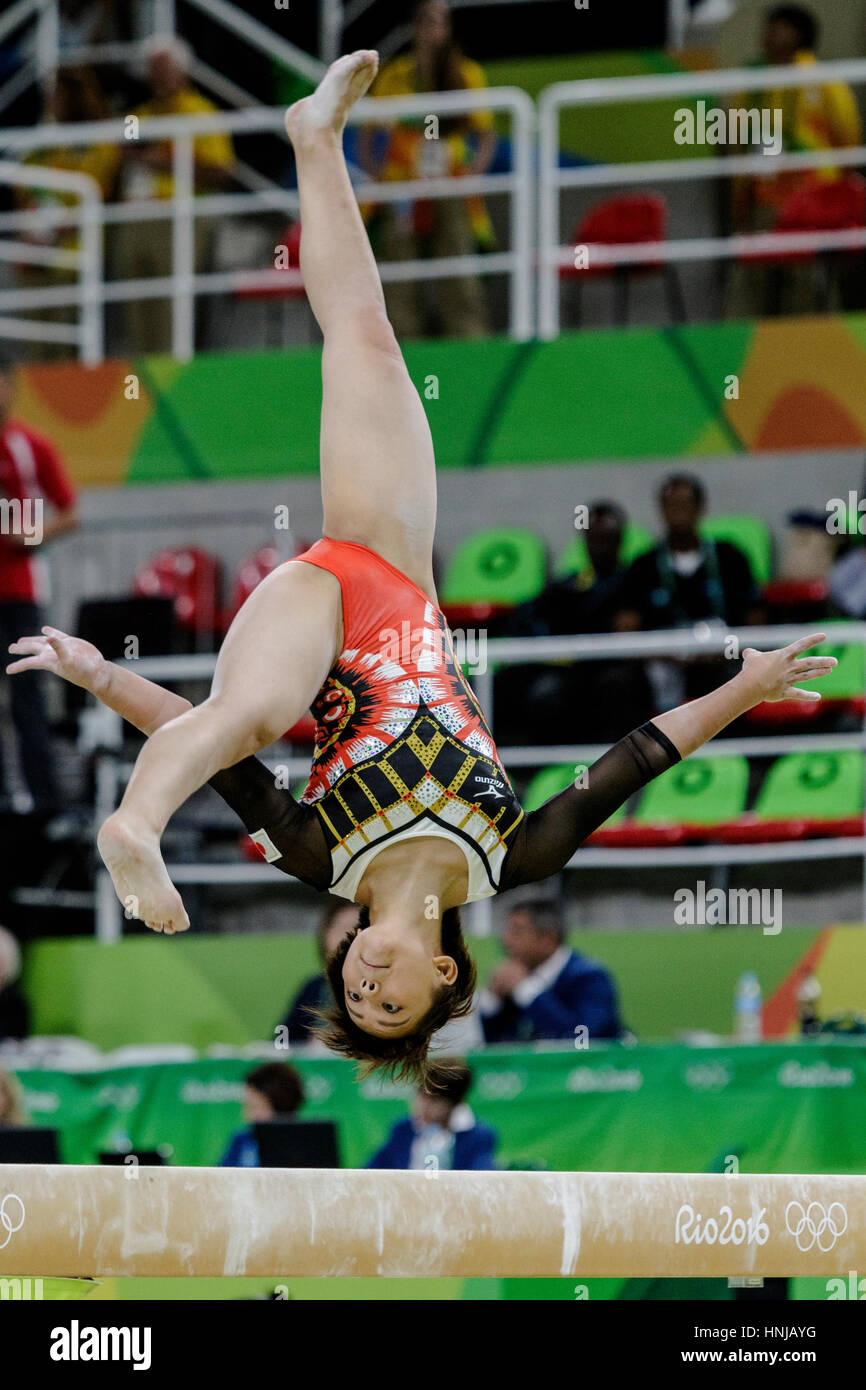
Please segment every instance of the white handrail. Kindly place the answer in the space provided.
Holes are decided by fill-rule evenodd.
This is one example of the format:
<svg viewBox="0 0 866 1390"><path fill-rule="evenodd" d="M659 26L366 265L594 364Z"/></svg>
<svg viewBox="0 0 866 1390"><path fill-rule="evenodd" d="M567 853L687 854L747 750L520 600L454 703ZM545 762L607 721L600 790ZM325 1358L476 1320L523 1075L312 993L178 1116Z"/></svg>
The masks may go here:
<svg viewBox="0 0 866 1390"><path fill-rule="evenodd" d="M316 85L325 72L325 65L266 26L224 0L186 0L189 4L203 12L208 18L213 19L268 56L275 57Z"/></svg>
<svg viewBox="0 0 866 1390"><path fill-rule="evenodd" d="M0 40L29 19L35 19L35 64L28 64L23 90L37 77L43 78L61 65L124 61L133 59L141 53L141 42L136 40L87 45L64 51L59 46L59 16L57 0L18 0L0 20ZM268 57L274 57L315 85L321 78L325 65L268 27L225 0L188 0L188 3ZM177 29L174 0L154 0L153 17L155 34L175 34Z"/></svg>
<svg viewBox="0 0 866 1390"><path fill-rule="evenodd" d="M766 91L784 88L808 87L837 82L866 82L866 59L858 59L775 66L759 66L711 71L575 80L551 84L539 95L539 111L546 105L588 105L643 101L649 98L676 95L694 95Z"/></svg>
<svg viewBox="0 0 866 1390"><path fill-rule="evenodd" d="M64 303L78 304L80 312L79 326L71 340L79 342L81 360L88 365L95 365L103 359L103 335L101 293L103 285L102 196L100 186L95 178L81 172L15 164L0 159L0 183L77 193L81 199L77 209L66 209L66 220L71 216L80 226L81 250L75 254L80 271L79 286L64 290ZM32 320L25 329L25 336L33 338L37 329L46 331L49 341L70 341L56 330L63 325L36 324ZM0 323L0 335L4 332L9 320L5 316Z"/></svg>
<svg viewBox="0 0 866 1390"><path fill-rule="evenodd" d="M829 167L849 167L866 162L866 147L778 155L754 154L684 160L652 161L563 169L559 168L559 121L562 108L626 103L662 98L765 92L839 82L866 83L866 59L849 61L735 69L720 71L560 82L543 89L538 99L539 145L539 178L538 333L543 340L557 337L560 330L560 266L568 263L568 249L561 247L559 225L560 195L563 188L587 188L689 179L724 178L735 174ZM667 243L667 250L644 247L642 257L637 247L593 248L592 255L597 264L614 265L649 259L665 261L723 259L733 256L798 249L810 251L864 245L860 240L832 242L833 233L813 233L814 240L797 248L787 235L762 234L764 240L753 244L750 238L705 238Z"/></svg>
<svg viewBox="0 0 866 1390"><path fill-rule="evenodd" d="M31 16L35 16L40 8L40 0L16 0L15 4L0 18L0 42L11 32Z"/></svg>
<svg viewBox="0 0 866 1390"><path fill-rule="evenodd" d="M485 276L503 273L510 275L510 330L516 340L526 340L533 334L533 178L534 104L522 89L506 87L412 95L357 103L349 118L356 123L379 125L407 116L427 115L433 105L437 114L488 109L504 110L512 119L514 165L512 173L381 182L363 180L356 189L359 199L387 203L422 197L432 199L463 197L477 193L506 193L511 199L512 248L507 252L419 261L386 262L379 267L384 281L446 278L470 274ZM278 283L289 289L289 276L283 272L235 271L204 275L194 274L194 218L281 207L294 212L298 207L297 192L272 189L194 196L193 143L195 136L220 131L233 134L270 130L285 136L283 107L270 107L183 117L173 116L141 118L137 140L172 140L174 148L175 198L107 205L102 214L105 223L171 218L174 227L172 279L150 279L100 283L97 292L100 312L106 303L134 299L173 298L172 351L186 361L193 351L193 305L196 296ZM125 121L111 120L0 131L0 148L22 151L66 145L80 146L111 142L127 146ZM0 292L0 312L71 303L72 290L54 286L37 289L13 289ZM28 226L27 215L6 214L2 225Z"/></svg>

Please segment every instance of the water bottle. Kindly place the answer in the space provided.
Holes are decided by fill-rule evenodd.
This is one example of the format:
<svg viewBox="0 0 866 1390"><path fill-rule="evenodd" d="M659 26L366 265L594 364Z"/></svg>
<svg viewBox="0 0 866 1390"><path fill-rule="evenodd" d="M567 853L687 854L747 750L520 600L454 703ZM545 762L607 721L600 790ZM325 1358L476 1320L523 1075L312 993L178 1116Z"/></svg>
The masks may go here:
<svg viewBox="0 0 866 1390"><path fill-rule="evenodd" d="M743 973L737 983L734 999L734 1029L736 1040L742 1043L752 1043L760 1040L762 1036L762 996L760 984L756 973L750 970Z"/></svg>

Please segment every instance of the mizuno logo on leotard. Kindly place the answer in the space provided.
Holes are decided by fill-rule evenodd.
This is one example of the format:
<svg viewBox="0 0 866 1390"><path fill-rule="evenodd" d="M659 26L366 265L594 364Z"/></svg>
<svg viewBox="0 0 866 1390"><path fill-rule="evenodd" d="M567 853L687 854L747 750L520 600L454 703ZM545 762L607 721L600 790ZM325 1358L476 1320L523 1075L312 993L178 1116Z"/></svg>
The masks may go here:
<svg viewBox="0 0 866 1390"><path fill-rule="evenodd" d="M475 775L474 780L483 784L487 784L484 790L477 794L479 797L484 796L489 796L495 799L504 799L502 792L498 789L504 785L500 780L479 775Z"/></svg>

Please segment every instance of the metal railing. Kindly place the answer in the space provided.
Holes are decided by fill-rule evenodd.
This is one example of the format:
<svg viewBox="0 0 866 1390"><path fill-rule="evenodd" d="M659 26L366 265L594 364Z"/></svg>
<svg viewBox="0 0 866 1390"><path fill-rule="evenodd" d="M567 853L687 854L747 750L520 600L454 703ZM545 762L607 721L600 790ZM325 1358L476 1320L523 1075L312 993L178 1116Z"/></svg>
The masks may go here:
<svg viewBox="0 0 866 1390"><path fill-rule="evenodd" d="M859 61L558 83L542 91L538 101L539 167L534 173L536 106L522 89L509 87L364 100L351 112L352 122L380 126L404 117L459 114L481 109L505 111L511 116L513 161L511 173L358 184L358 200L384 203L498 194L510 196L510 250L501 253L383 263L380 268L384 282L432 280L462 275L508 275L510 280L509 328L514 339L557 337L560 326L560 269L572 263L574 248L560 245L561 197L566 190L693 181L831 167L848 169L866 164L866 146L785 154L726 154L724 158L683 159L559 168L559 122L562 109L714 93L735 93L751 87L798 88L829 82L866 82L866 60ZM284 136L282 108L255 108L197 117L150 117L141 121L137 139L172 141L175 196L170 200L125 201L103 207L104 225L171 218L174 230L174 253L171 276L102 284L100 303L171 297L174 309L172 352L185 361L193 351L193 305L196 297L259 288L300 288L300 274L289 270L235 271L195 274L193 229L195 218L239 216L262 210L298 214L296 192L261 186L247 169L248 191L194 196L194 136L219 131L236 134L270 131ZM652 243L592 247L593 266L709 261L775 253L826 252L866 248L866 227L845 230L681 238ZM129 148L123 120L0 132L0 147L9 152L110 141ZM77 292L66 287L0 291L1 333L9 333L9 316L20 310L77 303ZM0 215L0 232L34 227L34 214L23 212ZM536 182L538 194L538 250L536 254L534 212ZM39 212L42 227L50 223L51 209ZM56 210L57 226L66 220L65 209ZM21 336L39 337L32 324ZM536 326L535 280L539 289Z"/></svg>
<svg viewBox="0 0 866 1390"><path fill-rule="evenodd" d="M225 217L259 211L298 213L298 193L290 190L257 190L194 196L194 138L213 131L233 134L271 131L285 135L283 108L259 108L242 111L187 117L150 117L140 120L137 143L159 140L172 142L174 198L140 200L101 205L102 225L171 219L173 230L172 276L105 282L96 287L100 312L106 303L171 297L173 308L172 355L187 361L192 355L195 297L258 288L293 288L303 284L299 272L290 270L235 271L195 274L194 225L196 218ZM507 112L512 118L513 172L395 182L362 182L355 187L360 202L396 203L411 198L439 199L462 198L472 194L509 195L511 247L507 252L382 263L379 268L384 282L426 280L458 276L506 274L510 281L510 331L518 341L533 336L533 102L520 88L505 88L436 93L436 114L464 113L481 109ZM129 148L125 122L116 120L13 130L0 133L0 149L23 152L66 145L82 146L111 141ZM350 114L356 124L380 125L403 117L429 114L430 94L361 101ZM77 303L80 296L76 287L0 290L0 313ZM36 226L36 213L17 212L0 215L0 231L24 230ZM67 209L44 209L38 214L40 227L68 222ZM14 178L18 184L39 184L29 165L21 164ZM30 325L26 336L37 338L38 328Z"/></svg>
<svg viewBox="0 0 866 1390"><path fill-rule="evenodd" d="M560 222L561 193L566 189L601 189L615 185L643 185L688 180L722 179L739 174L762 175L800 169L851 167L866 164L866 146L788 154L727 154L722 158L675 159L571 168L559 168L559 114L566 108L619 104L658 99L812 87L833 82L866 83L866 59L851 61L556 83L544 89L538 98L539 166L538 335L543 339L554 339L560 332L560 268L574 265L574 248L561 245ZM861 248L866 246L866 228L832 232L777 233L686 239L608 247L593 244L591 257L593 265L710 260L726 260L742 256Z"/></svg>
<svg viewBox="0 0 866 1390"><path fill-rule="evenodd" d="M811 634L815 628L804 624L740 628L698 636L687 630L545 638L493 638L488 641L486 670L470 677L495 737L493 686L495 667L563 660L600 660L722 654L733 636L740 646L771 650ZM606 868L614 871L663 867L817 861L838 858L863 859L863 910L866 923L866 829L863 835L799 841L734 845L716 844L652 849L580 848L566 867L579 870ZM780 735L712 740L701 749L700 757L777 756L792 752L866 750L866 713L860 733L792 736ZM122 758L122 719L103 708L100 742L103 750L97 761L96 821L99 826L113 812L133 767ZM273 873L266 865L197 863L168 864L168 873L176 883L205 885L274 884ZM582 767L603 754L609 745L575 743L570 745L505 747L498 749L505 769L552 766L566 761ZM136 673L156 682L211 679L217 659L213 654L142 659L134 664ZM108 875L98 858L96 928L100 941L113 943L122 935L123 914ZM477 936L490 935L493 926L492 898L471 904L471 930ZM830 631L833 643L866 643L866 623L833 622ZM309 757L282 757L278 764L290 780L308 776Z"/></svg>
<svg viewBox="0 0 866 1390"><path fill-rule="evenodd" d="M14 260L20 263L70 269L79 272L78 284L70 291L72 304L80 311L77 325L32 321L23 322L15 318L0 316L0 335L77 345L80 359L88 365L100 362L103 356L103 317L101 307L103 284L103 207L100 187L95 179L83 173L42 167L26 167L0 160L0 183L45 189L52 192L77 194L78 204L62 208L62 226L72 222L79 230L80 247L63 249L43 246L25 241L16 243L0 240L0 260ZM45 227L37 211L33 216L39 230Z"/></svg>
<svg viewBox="0 0 866 1390"><path fill-rule="evenodd" d="M30 48L20 67L0 88L0 112L36 83L43 82L61 66L108 63L130 64L140 60L143 40L119 40L73 48L61 48L58 0L18 0L0 19L0 41L25 26L25 51ZM275 59L313 84L318 82L324 70L324 63L226 0L185 0L220 27L270 59ZM196 60L193 74L234 104L237 96L247 97L227 76ZM152 37L177 34L175 0L154 0L152 7Z"/></svg>

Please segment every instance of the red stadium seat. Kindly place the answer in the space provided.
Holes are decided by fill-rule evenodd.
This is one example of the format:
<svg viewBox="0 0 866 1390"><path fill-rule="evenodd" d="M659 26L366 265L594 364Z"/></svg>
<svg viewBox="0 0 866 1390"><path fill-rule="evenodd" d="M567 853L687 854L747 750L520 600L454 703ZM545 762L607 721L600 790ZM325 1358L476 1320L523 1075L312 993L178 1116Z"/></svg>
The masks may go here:
<svg viewBox="0 0 866 1390"><path fill-rule="evenodd" d="M212 638L219 629L221 570L219 559L196 547L182 547L175 549L163 549L137 571L133 583L133 595L141 597L167 597L173 600L177 623L184 632Z"/></svg>
<svg viewBox="0 0 866 1390"><path fill-rule="evenodd" d="M226 628L260 582L283 562L284 558L274 545L266 545L261 547L243 561L235 577L230 600L224 619Z"/></svg>
<svg viewBox="0 0 866 1390"><path fill-rule="evenodd" d="M224 631L228 628L231 621L258 584L286 560L275 545L264 545L247 558L240 567L235 578L230 603L224 615ZM285 740L292 743L313 744L315 737L315 721L311 714L305 714L284 736ZM307 547L302 542L295 546L295 555ZM253 844L254 858L259 853Z"/></svg>
<svg viewBox="0 0 866 1390"><path fill-rule="evenodd" d="M832 181L810 178L789 196L782 205L773 230L780 233L795 233L848 230L866 227L866 181L857 173L849 173ZM825 270L823 289L823 309L829 307L830 291L830 266L841 258L862 257L863 249L832 251L780 251L748 253L740 258L745 263L781 266L787 264L816 262Z"/></svg>
<svg viewBox="0 0 866 1390"><path fill-rule="evenodd" d="M307 296L303 284L289 283L285 285L276 284L264 286L241 286L235 291L237 298L243 300L296 299L301 300ZM300 268L300 252L301 226L298 221L289 224L277 246L286 248L288 265L279 268L297 272Z"/></svg>
<svg viewBox="0 0 866 1390"><path fill-rule="evenodd" d="M576 224L572 234L572 245L588 247L588 266L584 269L572 266L560 267L561 279L579 283L584 278L612 278L616 287L615 314L617 323L624 324L628 321L631 278L636 275L664 274L670 315L673 321L684 322L685 312L681 288L676 268L669 262L649 259L635 263L592 266L592 245L610 246L663 242L667 235L667 202L659 193L640 193L614 197L595 203Z"/></svg>
<svg viewBox="0 0 866 1390"><path fill-rule="evenodd" d="M306 291L303 283L291 282L284 284L276 282L269 285L245 284L242 278L234 291L234 298L240 302L262 302L267 306L266 311L269 326L273 326L276 344L283 344L286 340L286 321L285 306L290 303L306 301ZM300 252L301 226L298 221L289 224L276 248L286 247L288 264L279 268L288 271L300 271ZM315 332L315 323L310 312L306 311L309 322L308 338L312 342Z"/></svg>

